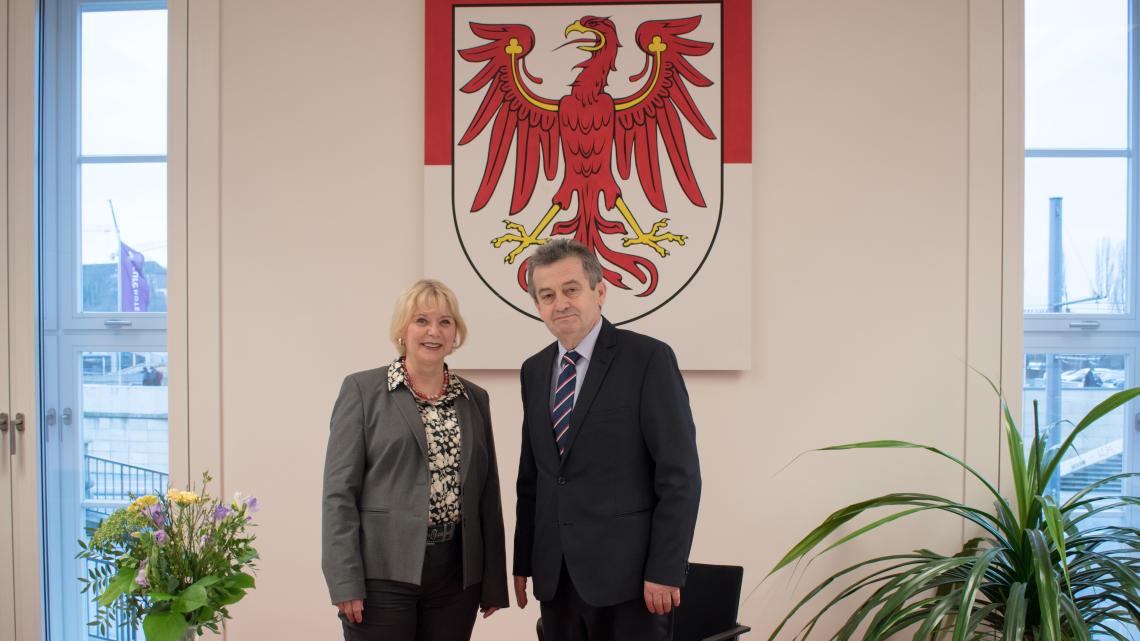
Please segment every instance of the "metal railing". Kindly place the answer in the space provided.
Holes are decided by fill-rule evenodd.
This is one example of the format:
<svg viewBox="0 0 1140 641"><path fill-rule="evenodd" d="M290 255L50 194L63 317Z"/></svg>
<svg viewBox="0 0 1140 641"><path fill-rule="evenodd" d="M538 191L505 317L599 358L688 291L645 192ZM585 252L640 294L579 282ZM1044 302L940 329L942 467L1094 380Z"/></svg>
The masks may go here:
<svg viewBox="0 0 1140 641"><path fill-rule="evenodd" d="M85 499L97 501L127 501L133 496L164 492L168 482L169 475L163 472L88 455L85 455Z"/></svg>

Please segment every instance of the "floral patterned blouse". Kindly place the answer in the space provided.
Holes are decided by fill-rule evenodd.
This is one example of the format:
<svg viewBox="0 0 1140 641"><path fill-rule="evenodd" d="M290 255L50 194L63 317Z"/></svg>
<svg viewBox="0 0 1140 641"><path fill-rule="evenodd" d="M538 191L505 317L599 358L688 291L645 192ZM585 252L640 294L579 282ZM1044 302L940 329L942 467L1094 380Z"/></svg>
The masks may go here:
<svg viewBox="0 0 1140 641"><path fill-rule="evenodd" d="M443 396L434 402L421 400L413 392L425 430L431 479L429 506L429 525L459 524L461 491L460 478L461 444L459 423L454 402L460 394L467 398L467 393L459 378L448 371L445 365L448 381ZM411 391L402 356L391 364L388 371L388 390L392 391L402 384Z"/></svg>

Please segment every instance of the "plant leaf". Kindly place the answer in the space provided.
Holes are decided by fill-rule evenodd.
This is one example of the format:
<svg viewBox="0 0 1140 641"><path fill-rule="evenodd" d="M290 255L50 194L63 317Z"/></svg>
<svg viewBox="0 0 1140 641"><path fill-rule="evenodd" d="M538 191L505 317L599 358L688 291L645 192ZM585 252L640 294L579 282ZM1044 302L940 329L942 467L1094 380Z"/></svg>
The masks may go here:
<svg viewBox="0 0 1140 641"><path fill-rule="evenodd" d="M171 612L150 612L143 618L143 628L147 641L179 641L182 636L188 628L186 621L182 615Z"/></svg>
<svg viewBox="0 0 1140 641"><path fill-rule="evenodd" d="M971 610L976 597L979 586L990 564L996 556L1005 550L998 548L994 548L987 551L978 558L962 588L961 599L957 610L958 614L953 635L954 641L965 641L967 633L974 629L971 625L971 618L967 615Z"/></svg>
<svg viewBox="0 0 1140 641"><path fill-rule="evenodd" d="M1072 596L1071 582L1069 576L1063 520L1060 510L1051 496L1038 496L1037 498L1043 507L1045 520L1049 537L1059 555L1059 563L1064 575L1066 586L1066 591Z"/></svg>
<svg viewBox="0 0 1140 641"><path fill-rule="evenodd" d="M1051 552L1048 547L1044 534L1038 530L1028 530L1026 533L1029 540L1032 554L1031 562L1034 582L1037 591L1041 630L1039 638L1043 641L1061 641L1058 601L1058 586L1051 559Z"/></svg>
<svg viewBox="0 0 1140 641"><path fill-rule="evenodd" d="M1012 584L1006 603L1005 619L1002 639L1018 640L1024 638L1028 600L1026 596L1027 583L1017 582Z"/></svg>
<svg viewBox="0 0 1140 641"><path fill-rule="evenodd" d="M171 611L177 613L184 613L193 612L207 603L207 594L205 588L196 583L188 587L179 595L174 600L171 607Z"/></svg>
<svg viewBox="0 0 1140 641"><path fill-rule="evenodd" d="M137 573L137 569L125 564L116 575L109 581L105 591L100 594L97 601L102 607L110 607L112 603L125 593L129 591Z"/></svg>

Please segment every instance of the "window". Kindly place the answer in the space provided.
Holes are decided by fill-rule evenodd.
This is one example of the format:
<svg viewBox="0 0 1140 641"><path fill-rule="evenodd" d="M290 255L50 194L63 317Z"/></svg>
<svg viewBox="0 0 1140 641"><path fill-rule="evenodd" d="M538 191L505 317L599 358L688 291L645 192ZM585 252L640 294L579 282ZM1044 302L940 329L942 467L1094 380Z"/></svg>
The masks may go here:
<svg viewBox="0 0 1140 641"><path fill-rule="evenodd" d="M1138 267L1137 232L1140 213L1136 191L1138 171L1137 36L1134 26L1140 0L1025 0L1025 331L1023 428L1031 431L1036 400L1042 426L1051 444L1061 443L1074 421L1115 391L1138 384L1137 351L1140 341L1137 296ZM1095 428L1085 431L1064 458L1054 492L1063 500L1091 480L1138 469L1137 409L1126 406L1103 418ZM1124 511L1101 514L1101 524L1136 525L1137 519ZM1119 482L1102 490L1137 493Z"/></svg>
<svg viewBox="0 0 1140 641"><path fill-rule="evenodd" d="M142 638L141 632L124 625L102 638L86 625L92 618L90 595L80 595L78 579L91 569L75 557L77 541L109 511L126 504L130 496L165 489L169 472L166 332L167 200L167 10L164 2L129 0L45 0L41 97L41 247L41 353L44 397L43 464L47 637L50 641L127 640Z"/></svg>

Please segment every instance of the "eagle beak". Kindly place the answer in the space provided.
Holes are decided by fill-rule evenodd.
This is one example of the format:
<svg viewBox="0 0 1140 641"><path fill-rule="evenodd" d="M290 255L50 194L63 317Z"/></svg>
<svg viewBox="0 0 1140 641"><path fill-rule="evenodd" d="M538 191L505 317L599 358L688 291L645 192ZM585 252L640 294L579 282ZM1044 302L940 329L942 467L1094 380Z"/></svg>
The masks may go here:
<svg viewBox="0 0 1140 641"><path fill-rule="evenodd" d="M605 36L597 30L586 27L579 20L567 26L564 32L564 37L568 37L572 33L593 34L596 39L582 38L565 43L566 44L584 43L577 47L581 51L592 52L600 50L605 46Z"/></svg>

